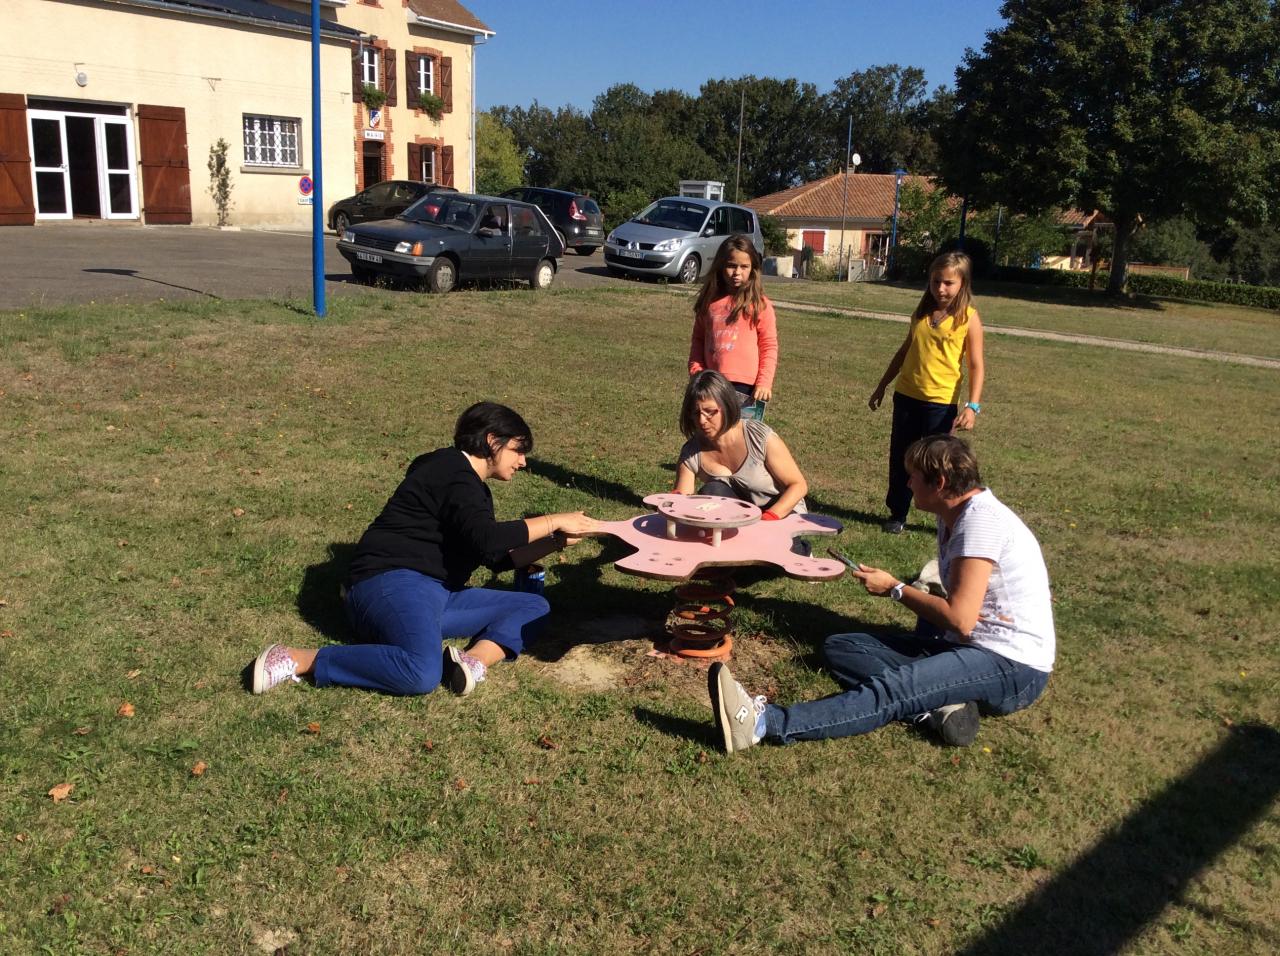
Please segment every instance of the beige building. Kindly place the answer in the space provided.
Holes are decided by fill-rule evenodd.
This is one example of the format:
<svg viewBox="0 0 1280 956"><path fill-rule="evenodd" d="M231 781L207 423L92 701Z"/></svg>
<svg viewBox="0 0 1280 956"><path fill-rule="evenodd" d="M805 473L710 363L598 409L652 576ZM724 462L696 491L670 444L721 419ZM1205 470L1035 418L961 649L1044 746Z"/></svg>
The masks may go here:
<svg viewBox="0 0 1280 956"><path fill-rule="evenodd" d="M209 152L220 139L229 145L231 224L304 228L310 224L311 201L301 180L311 172L310 18L257 0L5 0L0 43L0 225L88 218L139 222L215 224L218 216L210 191ZM357 31L328 21L323 27L321 100L325 157L348 155L351 125L350 54ZM355 180L348 162L325 168L326 196L351 194Z"/></svg>

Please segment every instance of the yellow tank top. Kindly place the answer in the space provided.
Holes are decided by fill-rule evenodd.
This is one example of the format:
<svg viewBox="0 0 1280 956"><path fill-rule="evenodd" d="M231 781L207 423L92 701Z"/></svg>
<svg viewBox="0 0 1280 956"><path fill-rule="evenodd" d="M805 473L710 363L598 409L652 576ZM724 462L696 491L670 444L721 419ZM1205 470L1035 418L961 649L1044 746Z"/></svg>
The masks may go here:
<svg viewBox="0 0 1280 956"><path fill-rule="evenodd" d="M911 330L911 343L896 382L895 389L910 397L923 401L945 404L957 404L963 368L962 364L967 342L968 322L958 325L954 315L947 315L937 327L932 326L927 316L914 321ZM974 313L970 307L969 317Z"/></svg>

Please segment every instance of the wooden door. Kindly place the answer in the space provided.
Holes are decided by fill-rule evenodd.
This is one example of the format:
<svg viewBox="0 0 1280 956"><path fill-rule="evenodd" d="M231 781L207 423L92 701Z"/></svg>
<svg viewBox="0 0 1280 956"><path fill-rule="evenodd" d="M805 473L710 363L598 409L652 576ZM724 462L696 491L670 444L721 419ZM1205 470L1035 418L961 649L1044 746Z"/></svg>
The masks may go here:
<svg viewBox="0 0 1280 956"><path fill-rule="evenodd" d="M191 224L192 214L184 108L139 105L138 109L140 150L143 186L143 210L147 224Z"/></svg>
<svg viewBox="0 0 1280 956"><path fill-rule="evenodd" d="M0 94L0 225L35 225L35 208L32 187L31 157L28 136L25 98L19 94Z"/></svg>

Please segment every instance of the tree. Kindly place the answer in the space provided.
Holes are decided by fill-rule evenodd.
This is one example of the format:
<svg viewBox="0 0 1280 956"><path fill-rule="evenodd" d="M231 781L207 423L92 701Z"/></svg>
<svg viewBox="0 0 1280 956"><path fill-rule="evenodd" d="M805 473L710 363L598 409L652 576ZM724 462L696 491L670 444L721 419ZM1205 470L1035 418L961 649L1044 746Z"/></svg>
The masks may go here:
<svg viewBox="0 0 1280 956"><path fill-rule="evenodd" d="M523 160L513 133L494 117L487 113L480 113L477 118L476 138L477 189L481 194L496 195L522 183L524 173Z"/></svg>
<svg viewBox="0 0 1280 956"><path fill-rule="evenodd" d="M902 184L899 195L897 233L897 246L893 253L895 277L921 278L929 264L946 243L957 238L959 231L959 203L942 188L926 188L915 182L907 181ZM892 229L892 219L885 223L886 230Z"/></svg>
<svg viewBox="0 0 1280 956"><path fill-rule="evenodd" d="M1061 0L1006 0L1001 10L1006 25L990 34L981 52L970 51L957 73L956 111L946 133L940 174L950 190L986 207L1001 203L1026 211L1044 211L1063 204L1106 211L1116 226L1109 292L1123 292L1129 243L1140 223L1187 215L1199 224L1228 221L1258 222L1275 215L1280 167L1280 61L1273 53L1280 45L1280 21L1273 0L1116 0L1066 3Z"/></svg>
<svg viewBox="0 0 1280 956"><path fill-rule="evenodd" d="M1178 217L1164 222L1144 224L1135 234L1130 245L1131 261L1151 264L1190 267L1192 277L1201 278L1221 271L1215 267L1208 244L1198 237L1194 224L1187 217Z"/></svg>
<svg viewBox="0 0 1280 956"><path fill-rule="evenodd" d="M927 94L924 70L891 64L852 73L838 80L826 99L828 148L823 153L830 157L827 168L837 172L845 162L849 118L853 120L853 147L862 159L861 171L889 174L900 167L912 172L932 173L936 171L938 151L931 127L936 124L935 104ZM933 97L947 107L950 103L950 93L940 87Z"/></svg>
<svg viewBox="0 0 1280 956"><path fill-rule="evenodd" d="M740 78L708 81L702 85L697 102L697 142L713 163L714 177L726 183L726 198L733 199L736 185L741 200L773 193L816 178L824 168L823 161L830 153L823 99L814 85L793 79L759 78L749 75ZM742 118L742 171L740 184L736 181L740 114Z"/></svg>

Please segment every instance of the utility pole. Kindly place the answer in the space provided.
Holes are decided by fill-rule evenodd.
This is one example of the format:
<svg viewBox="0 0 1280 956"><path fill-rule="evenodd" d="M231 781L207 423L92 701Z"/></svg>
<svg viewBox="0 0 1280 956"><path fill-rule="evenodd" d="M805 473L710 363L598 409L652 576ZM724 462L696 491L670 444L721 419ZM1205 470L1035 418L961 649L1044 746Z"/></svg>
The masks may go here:
<svg viewBox="0 0 1280 956"><path fill-rule="evenodd" d="M740 180L742 149L744 115L745 109L745 85L741 88L740 107L740 111L738 135L737 164L737 169L735 177L735 188L734 199L735 203L740 202Z"/></svg>

